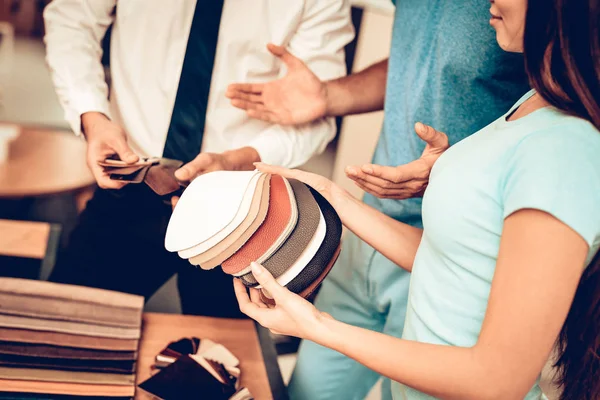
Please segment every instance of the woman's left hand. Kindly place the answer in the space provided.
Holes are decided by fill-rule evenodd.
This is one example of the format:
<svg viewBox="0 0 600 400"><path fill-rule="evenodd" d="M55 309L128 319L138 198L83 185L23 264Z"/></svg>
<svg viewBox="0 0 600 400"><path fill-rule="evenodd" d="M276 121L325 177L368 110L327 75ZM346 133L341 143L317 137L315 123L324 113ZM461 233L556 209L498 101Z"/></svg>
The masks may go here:
<svg viewBox="0 0 600 400"><path fill-rule="evenodd" d="M234 288L241 312L245 314L273 332L279 334L299 337L305 339L313 340L322 334L324 327L322 320L331 316L318 310L310 303L298 295L291 292L286 288L280 285L266 269L257 263L252 263L252 273L259 284L270 293L276 304L275 306L269 306L260 299L259 289L250 288L250 296L248 296L247 289L239 279L234 279Z"/></svg>

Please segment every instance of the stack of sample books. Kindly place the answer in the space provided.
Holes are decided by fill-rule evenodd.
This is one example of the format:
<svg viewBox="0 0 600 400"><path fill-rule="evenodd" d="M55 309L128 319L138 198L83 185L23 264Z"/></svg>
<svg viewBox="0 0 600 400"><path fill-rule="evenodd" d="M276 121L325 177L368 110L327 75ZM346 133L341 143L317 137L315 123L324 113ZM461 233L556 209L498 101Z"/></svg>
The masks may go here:
<svg viewBox="0 0 600 400"><path fill-rule="evenodd" d="M16 393L28 398L25 394L54 395L129 398L134 395L136 363L141 332L143 297L99 289L22 279L0 278L0 398L19 398Z"/></svg>

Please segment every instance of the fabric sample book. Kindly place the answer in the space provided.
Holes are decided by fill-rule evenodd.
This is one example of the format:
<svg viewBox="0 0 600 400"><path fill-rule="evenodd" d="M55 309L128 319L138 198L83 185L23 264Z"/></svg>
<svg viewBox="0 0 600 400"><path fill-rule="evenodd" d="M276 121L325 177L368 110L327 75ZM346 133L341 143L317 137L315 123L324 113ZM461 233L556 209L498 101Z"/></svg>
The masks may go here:
<svg viewBox="0 0 600 400"><path fill-rule="evenodd" d="M22 279L0 278L0 394L0 398L6 398L13 394L17 397L26 394L105 397L112 398L130 397L134 394L135 374L141 329L143 298L139 296L85 287Z"/></svg>

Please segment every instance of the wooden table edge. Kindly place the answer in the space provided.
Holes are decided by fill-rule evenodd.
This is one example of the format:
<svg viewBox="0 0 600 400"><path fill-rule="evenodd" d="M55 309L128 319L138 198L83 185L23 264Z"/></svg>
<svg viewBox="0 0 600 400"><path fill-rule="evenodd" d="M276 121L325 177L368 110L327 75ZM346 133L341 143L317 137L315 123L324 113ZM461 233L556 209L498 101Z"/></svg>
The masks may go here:
<svg viewBox="0 0 600 400"><path fill-rule="evenodd" d="M275 345L268 330L255 321L253 321L258 338L260 346L272 396L274 400L288 400L287 388L284 383L277 357L277 353Z"/></svg>

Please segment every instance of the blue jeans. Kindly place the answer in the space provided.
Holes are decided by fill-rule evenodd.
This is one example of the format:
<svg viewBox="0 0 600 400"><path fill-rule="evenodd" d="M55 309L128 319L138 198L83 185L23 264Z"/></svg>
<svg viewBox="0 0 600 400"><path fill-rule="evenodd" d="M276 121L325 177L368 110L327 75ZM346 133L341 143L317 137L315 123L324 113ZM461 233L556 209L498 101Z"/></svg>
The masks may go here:
<svg viewBox="0 0 600 400"><path fill-rule="evenodd" d="M338 320L350 324L397 337L401 337L405 320L410 274L377 252L348 231L343 240L343 247L339 260L323 284L315 303L318 309L328 313ZM339 353L309 341L303 341L300 347L297 364L288 389L291 400L318 400L325 399L362 400L381 376L355 361ZM387 378L383 380L382 395L383 399L391 399L391 382Z"/></svg>

